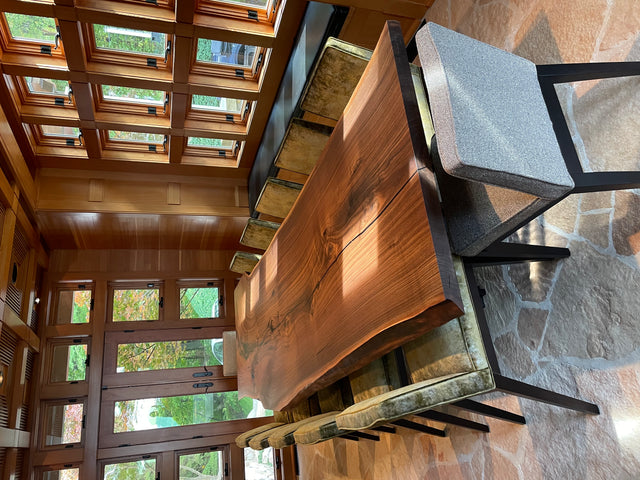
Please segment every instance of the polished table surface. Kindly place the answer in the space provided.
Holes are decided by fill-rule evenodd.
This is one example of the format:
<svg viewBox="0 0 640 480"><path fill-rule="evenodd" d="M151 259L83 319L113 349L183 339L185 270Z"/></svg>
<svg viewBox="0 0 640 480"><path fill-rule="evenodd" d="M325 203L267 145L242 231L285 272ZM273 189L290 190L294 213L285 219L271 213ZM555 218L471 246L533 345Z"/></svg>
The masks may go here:
<svg viewBox="0 0 640 480"><path fill-rule="evenodd" d="M239 395L257 398L269 409L284 410L386 353L461 314L461 301L432 170L430 164L413 82L399 25L391 21L385 28L368 67L291 212L280 227L266 253L250 275L243 275L235 291L238 374Z"/></svg>

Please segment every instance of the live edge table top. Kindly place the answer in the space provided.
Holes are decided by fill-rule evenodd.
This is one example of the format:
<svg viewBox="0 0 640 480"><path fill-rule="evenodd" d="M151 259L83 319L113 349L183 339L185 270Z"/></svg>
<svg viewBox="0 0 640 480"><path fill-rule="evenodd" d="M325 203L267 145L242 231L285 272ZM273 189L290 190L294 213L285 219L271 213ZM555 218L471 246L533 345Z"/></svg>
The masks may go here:
<svg viewBox="0 0 640 480"><path fill-rule="evenodd" d="M316 166L291 211L251 275L242 277L235 291L239 395L260 399L266 408L281 411L427 331L461 315L461 301L424 136L410 70L399 24L388 22L368 66Z"/></svg>

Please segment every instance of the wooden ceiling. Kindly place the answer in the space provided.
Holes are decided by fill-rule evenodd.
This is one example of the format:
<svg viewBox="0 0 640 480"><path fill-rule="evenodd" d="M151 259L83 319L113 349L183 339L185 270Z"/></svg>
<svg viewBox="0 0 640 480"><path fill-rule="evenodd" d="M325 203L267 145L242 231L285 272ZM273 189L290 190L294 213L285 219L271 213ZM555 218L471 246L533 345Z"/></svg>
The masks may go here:
<svg viewBox="0 0 640 480"><path fill-rule="evenodd" d="M62 38L59 47L41 51L41 43L12 38L5 15L1 15L0 131L3 172L19 188L27 212L35 221L49 249L146 248L179 249L235 249L248 217L247 180L307 2L299 0L266 0L266 10L237 3L211 0L158 0L156 5L140 0L2 0L2 12L53 18ZM399 20L407 39L414 33L432 0L320 0L350 7L340 38L372 49L386 19ZM156 57L156 66L147 66L145 55L114 53L98 47L92 25L107 25L114 34L142 30L170 41L167 58ZM198 38L256 47L254 59L243 66L212 64L197 60ZM166 92L167 105L154 104L155 114L142 102L109 102L102 94L102 84ZM67 81L73 95L60 101L60 94L33 95L25 87L25 76ZM242 100L242 112L196 111L191 104L193 94ZM147 143L125 143L109 138L109 129L160 135L152 152ZM232 141L232 148L202 148L186 144L189 136ZM44 136L39 125L51 125L82 134L82 138ZM255 8L258 20L249 17Z"/></svg>

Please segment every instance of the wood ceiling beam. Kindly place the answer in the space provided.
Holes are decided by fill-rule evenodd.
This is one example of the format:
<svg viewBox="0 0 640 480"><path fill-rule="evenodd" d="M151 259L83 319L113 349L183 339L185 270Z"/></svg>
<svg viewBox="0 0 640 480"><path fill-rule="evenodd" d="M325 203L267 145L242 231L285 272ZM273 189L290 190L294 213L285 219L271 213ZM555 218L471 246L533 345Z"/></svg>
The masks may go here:
<svg viewBox="0 0 640 480"><path fill-rule="evenodd" d="M182 158L184 150L184 137L172 135L169 141L169 162L172 164L177 164L181 163Z"/></svg>
<svg viewBox="0 0 640 480"><path fill-rule="evenodd" d="M372 10L391 15L413 18L423 18L428 8L433 2L433 0L426 0L423 2L416 2L408 0L315 0L321 3L326 3L353 8Z"/></svg>
<svg viewBox="0 0 640 480"><path fill-rule="evenodd" d="M185 94L172 93L171 97L170 108L171 109L170 118L170 124L172 129L184 129L189 97Z"/></svg>
<svg viewBox="0 0 640 480"><path fill-rule="evenodd" d="M49 107L30 105L23 105L20 112L21 121L25 123L44 124L52 124L64 126L78 127L81 123L76 110L69 108L62 108L53 106Z"/></svg>
<svg viewBox="0 0 640 480"><path fill-rule="evenodd" d="M101 142L98 133L96 129L84 128L80 131L82 132L83 142L87 155L89 159L97 159L101 158L102 154Z"/></svg>
<svg viewBox="0 0 640 480"><path fill-rule="evenodd" d="M117 180L98 178L82 178L65 176L50 176L45 174L39 176L39 193L37 207L38 212L81 212L129 214L228 216L248 216L248 208L240 203L237 197L239 189L246 193L246 187L227 182L222 183L214 189L208 184L128 180ZM100 190L99 195L95 193L96 187Z"/></svg>
<svg viewBox="0 0 640 480"><path fill-rule="evenodd" d="M59 25L61 38L67 64L69 70L82 72L86 71L87 62L84 53L84 44L80 28L80 24L76 21L59 20Z"/></svg>

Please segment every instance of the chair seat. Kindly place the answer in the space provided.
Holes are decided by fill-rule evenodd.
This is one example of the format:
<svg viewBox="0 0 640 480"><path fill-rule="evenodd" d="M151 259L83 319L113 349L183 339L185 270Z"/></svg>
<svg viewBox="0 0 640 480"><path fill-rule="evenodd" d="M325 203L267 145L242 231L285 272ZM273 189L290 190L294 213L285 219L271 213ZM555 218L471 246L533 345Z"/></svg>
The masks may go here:
<svg viewBox="0 0 640 480"><path fill-rule="evenodd" d="M336 415L340 412L336 411L322 416L322 418L315 417L315 420L301 427L294 432L294 439L297 444L314 444L334 438L349 432L337 428L336 419Z"/></svg>
<svg viewBox="0 0 640 480"><path fill-rule="evenodd" d="M283 425L270 430L265 431L257 435L250 439L249 445L252 449L259 450L272 446L275 448L284 448L284 447L295 444L294 433L297 429L314 420L328 414L325 414L307 418L296 422Z"/></svg>
<svg viewBox="0 0 640 480"><path fill-rule="evenodd" d="M235 440L236 445L240 448L245 448L249 446L249 441L257 435L268 431L281 426L285 424L282 422L272 422L255 428L237 436Z"/></svg>
<svg viewBox="0 0 640 480"><path fill-rule="evenodd" d="M557 199L574 188L574 182L566 167L540 88L535 63L429 22L416 36L419 55L423 70L442 166L448 174L460 178L516 190L545 199Z"/></svg>
<svg viewBox="0 0 640 480"><path fill-rule="evenodd" d="M446 376L428 380L403 387L355 404L336 416L336 428L344 430L359 430L371 428L399 419L408 415L416 414L440 405L446 404L493 390L495 386L491 370L487 369L456 375Z"/></svg>

